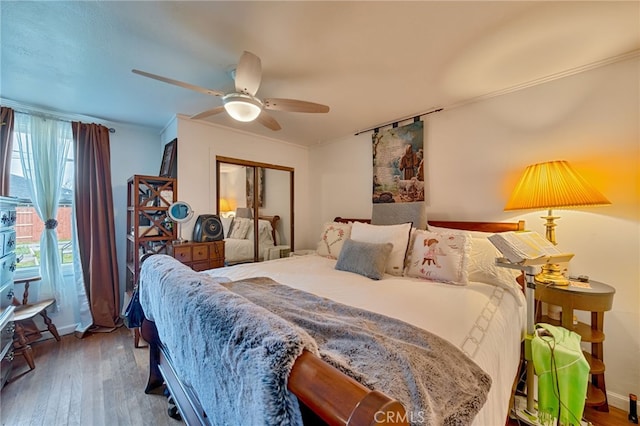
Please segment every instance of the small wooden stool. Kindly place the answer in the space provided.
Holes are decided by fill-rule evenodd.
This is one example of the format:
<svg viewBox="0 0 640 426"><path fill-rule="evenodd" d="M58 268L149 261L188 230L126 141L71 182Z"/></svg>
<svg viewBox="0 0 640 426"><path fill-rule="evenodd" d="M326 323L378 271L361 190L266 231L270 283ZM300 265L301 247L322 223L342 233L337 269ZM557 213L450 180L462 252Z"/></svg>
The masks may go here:
<svg viewBox="0 0 640 426"><path fill-rule="evenodd" d="M60 337L54 324L47 314L47 309L55 303L55 299L46 299L32 304L28 304L29 288L31 282L42 280L39 276L15 280L14 283L25 285L22 304L14 297L13 304L15 306L14 315L15 332L14 333L14 355L23 355L31 370L35 369L35 364L31 344L42 336L40 332L45 330L34 329L33 323L33 319L36 315L40 315L43 319L47 330L51 333L56 340L60 342Z"/></svg>

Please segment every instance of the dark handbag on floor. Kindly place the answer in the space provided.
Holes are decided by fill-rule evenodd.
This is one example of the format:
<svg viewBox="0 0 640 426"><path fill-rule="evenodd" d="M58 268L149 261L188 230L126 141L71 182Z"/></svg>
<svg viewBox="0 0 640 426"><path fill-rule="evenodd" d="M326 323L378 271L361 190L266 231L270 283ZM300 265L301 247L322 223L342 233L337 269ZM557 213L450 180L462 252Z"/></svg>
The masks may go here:
<svg viewBox="0 0 640 426"><path fill-rule="evenodd" d="M128 304L125 310L123 319L124 323L127 328L136 328L141 327L143 320L145 317L144 312L139 300L139 293L137 287L133 292L131 299Z"/></svg>

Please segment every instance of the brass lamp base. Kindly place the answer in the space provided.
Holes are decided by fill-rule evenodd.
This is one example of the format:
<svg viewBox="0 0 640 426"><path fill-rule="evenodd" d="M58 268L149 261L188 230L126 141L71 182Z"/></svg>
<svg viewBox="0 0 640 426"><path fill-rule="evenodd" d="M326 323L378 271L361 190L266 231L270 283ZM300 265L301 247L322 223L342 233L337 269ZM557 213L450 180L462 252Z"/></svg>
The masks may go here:
<svg viewBox="0 0 640 426"><path fill-rule="evenodd" d="M563 275L562 270L559 264L545 264L542 267L542 271L535 276L535 280L540 283L551 284L558 286L569 286L569 280ZM560 218L552 215L552 210L549 208L547 216L541 218L546 219L546 238L554 245L556 245L555 230L556 225L553 220Z"/></svg>
<svg viewBox="0 0 640 426"><path fill-rule="evenodd" d="M559 264L545 264L542 267L542 271L535 276L535 281L546 284L552 284L558 286L569 286L569 280L563 275L562 270Z"/></svg>

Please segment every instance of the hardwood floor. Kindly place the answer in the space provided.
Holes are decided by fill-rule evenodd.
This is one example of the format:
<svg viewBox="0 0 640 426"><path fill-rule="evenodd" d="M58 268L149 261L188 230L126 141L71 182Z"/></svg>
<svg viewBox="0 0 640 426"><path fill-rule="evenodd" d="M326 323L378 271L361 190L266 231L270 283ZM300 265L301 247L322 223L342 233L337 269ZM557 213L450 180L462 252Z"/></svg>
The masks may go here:
<svg viewBox="0 0 640 426"><path fill-rule="evenodd" d="M633 424L628 421L628 413L624 411L611 406L609 406L610 410L609 412L600 412L592 408L586 407L584 414L584 418L590 422L594 426L630 426ZM507 426L518 426L522 424L515 420L510 420Z"/></svg>
<svg viewBox="0 0 640 426"><path fill-rule="evenodd" d="M72 335L63 336L60 342L50 339L33 345L36 369L25 373L28 369L23 357L17 357L14 362L13 377L0 393L0 417L2 425L12 426L69 425L111 426L116 425L160 425L176 426L184 424L167 416L167 399L161 395L148 395L144 393L147 378L148 349L134 348L131 331L123 327L112 333L94 333L80 340Z"/></svg>
<svg viewBox="0 0 640 426"><path fill-rule="evenodd" d="M98 333L90 335L81 340L71 335L63 336L61 342L50 339L33 345L36 364L36 369L25 373L28 369L22 357L15 358L12 379L0 392L0 417L2 425L11 426L69 425L106 426L120 425L125 426L143 425L176 426L184 424L167 416L167 399L161 395L148 395L143 392L147 379L148 349L134 349L131 331L123 327L112 333ZM629 426L626 412L612 407L610 413L603 413L592 410L586 410L586 418L596 426ZM511 421L508 426L518 426L517 422Z"/></svg>
<svg viewBox="0 0 640 426"><path fill-rule="evenodd" d="M633 424L628 419L628 413L622 410L610 406L610 413L596 411L595 409L587 409L585 413L585 417L595 425L593 426L630 426Z"/></svg>

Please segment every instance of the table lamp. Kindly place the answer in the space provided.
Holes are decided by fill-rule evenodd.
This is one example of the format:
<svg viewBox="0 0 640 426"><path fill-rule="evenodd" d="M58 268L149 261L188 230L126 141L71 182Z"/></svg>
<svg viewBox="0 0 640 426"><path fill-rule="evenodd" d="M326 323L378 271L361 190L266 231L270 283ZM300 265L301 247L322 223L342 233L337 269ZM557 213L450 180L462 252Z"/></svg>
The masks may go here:
<svg viewBox="0 0 640 426"><path fill-rule="evenodd" d="M231 199L224 198L220 198L219 203L219 207L220 215L223 217L229 217L235 210L235 200Z"/></svg>
<svg viewBox="0 0 640 426"><path fill-rule="evenodd" d="M560 217L552 215L552 208L563 208L580 206L603 205L611 204L610 201L581 176L565 161L551 161L528 166L512 193L505 207L505 211L527 209L548 209L548 215L541 218L546 220L546 237L551 243L556 244L555 229L556 225L554 221ZM535 276L537 281L559 285L568 285L568 279L563 275L559 264L544 264L541 273Z"/></svg>

